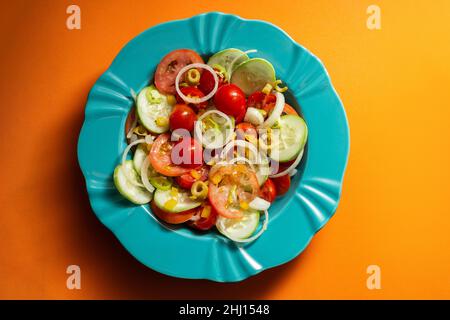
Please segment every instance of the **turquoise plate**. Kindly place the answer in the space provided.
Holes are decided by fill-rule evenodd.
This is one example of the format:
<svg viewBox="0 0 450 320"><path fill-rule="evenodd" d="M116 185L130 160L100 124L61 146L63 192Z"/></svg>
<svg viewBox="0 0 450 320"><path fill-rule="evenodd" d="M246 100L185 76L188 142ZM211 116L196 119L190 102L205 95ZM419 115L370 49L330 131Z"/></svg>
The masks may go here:
<svg viewBox="0 0 450 320"><path fill-rule="evenodd" d="M90 92L85 111L85 120L80 134L78 146L78 159L85 178L91 206L97 216L116 236L127 250L142 263L158 272L177 277L195 279L208 279L221 282L231 282L243 280L264 270L288 262L304 250L315 233L325 225L337 208L349 151L349 131L344 108L330 81L328 74L321 61L277 27L267 22L243 19L234 15L212 12L155 26L137 36L122 49L109 68L98 80ZM233 46L242 50L257 49L255 56L271 61L279 77L289 86L292 96L287 98L292 104L296 100L302 106L295 105L305 118L309 128L309 138L306 151L297 175L292 179L292 186L287 195L276 200L270 209L270 220L267 231L254 243L244 246L236 245L215 232L200 234L185 227L171 227L161 223L153 216L148 205L136 206L123 199L115 189L112 178L114 170L126 145L124 134L124 126L127 114L133 104L130 94L131 89L138 92L148 84L160 59L171 50L189 47L203 55L208 55Z"/></svg>

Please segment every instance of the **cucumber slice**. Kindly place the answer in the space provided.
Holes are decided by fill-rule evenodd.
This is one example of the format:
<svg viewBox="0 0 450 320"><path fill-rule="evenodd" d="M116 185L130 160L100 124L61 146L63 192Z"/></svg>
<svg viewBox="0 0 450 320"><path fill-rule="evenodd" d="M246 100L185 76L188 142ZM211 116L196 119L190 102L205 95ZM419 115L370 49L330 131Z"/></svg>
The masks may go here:
<svg viewBox="0 0 450 320"><path fill-rule="evenodd" d="M145 204L150 202L152 198L152 193L148 192L146 189L135 185L130 182L127 177L129 177L136 182L140 182L139 174L135 171L132 160L127 160L124 165L125 166L119 165L114 169L114 182L116 187L123 197L136 204ZM127 174L126 176L124 170L127 170Z"/></svg>
<svg viewBox="0 0 450 320"><path fill-rule="evenodd" d="M169 130L169 117L172 110L172 106L170 105L166 96L162 94L152 85L143 89L138 95L137 100L137 113L140 121L143 126L148 130L154 133L159 134L163 133ZM159 118L166 119L165 124L163 125L158 125L156 120Z"/></svg>
<svg viewBox="0 0 450 320"><path fill-rule="evenodd" d="M233 48L229 48L218 52L209 58L207 64L212 67L215 65L220 65L228 71L231 64L235 58L240 57L235 61L232 72L239 65L250 58L242 51L238 49Z"/></svg>
<svg viewBox="0 0 450 320"><path fill-rule="evenodd" d="M176 213L192 209L198 207L203 203L200 201L195 201L189 198L189 193L182 191L178 191L175 196L173 190L162 190L158 189L155 191L154 198L155 204L161 209L165 211L170 212ZM168 200L175 200L174 205Z"/></svg>
<svg viewBox="0 0 450 320"><path fill-rule="evenodd" d="M144 161L148 154L147 147L142 144L140 144L136 149L136 150L133 157L133 162L134 168L139 174L141 171L141 167Z"/></svg>
<svg viewBox="0 0 450 320"><path fill-rule="evenodd" d="M280 128L278 129L273 129L270 136L271 140L270 144L269 155L273 160L280 162L287 162L295 159L304 147L307 140L308 130L305 121L300 117L296 115L285 115L280 118L279 124Z"/></svg>
<svg viewBox="0 0 450 320"><path fill-rule="evenodd" d="M249 209L245 212L243 217L239 219L231 219L218 216L216 224L217 229L225 236L231 239L245 239L251 236L256 230L259 224L260 219L260 215L259 211Z"/></svg>
<svg viewBox="0 0 450 320"><path fill-rule="evenodd" d="M275 71L271 63L264 59L260 58L252 58L240 64L234 71L231 76L231 82L241 88L246 95L250 95L252 93L256 91L262 90L267 83L273 84L276 79L275 75Z"/></svg>

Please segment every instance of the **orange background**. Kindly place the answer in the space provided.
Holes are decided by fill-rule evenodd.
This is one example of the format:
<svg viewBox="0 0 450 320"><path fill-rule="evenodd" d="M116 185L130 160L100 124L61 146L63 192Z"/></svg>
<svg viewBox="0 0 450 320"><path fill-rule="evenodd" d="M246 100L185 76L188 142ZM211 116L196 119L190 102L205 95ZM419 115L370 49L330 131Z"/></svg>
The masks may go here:
<svg viewBox="0 0 450 320"><path fill-rule="evenodd" d="M378 299L385 298L450 298L450 124L450 2L446 0L420 1L326 1L261 0L253 1L215 0L179 1L33 1L2 1L0 6L1 134L0 182L0 298L252 298L285 299L330 298ZM125 43L142 31L158 23L212 10L217 10L269 21L279 26L323 60L345 105L351 129L351 152L341 202L336 215L316 237L300 257L281 267L269 270L239 284L226 284L170 278L147 269L128 254L110 232L102 226L91 211L76 155L77 138L83 121L84 107L89 90ZM79 4L82 14L82 30L66 30L66 7L73 3ZM71 264L79 264L82 272L82 290L67 290L65 268ZM367 6L374 3L382 9L382 30L372 32L366 28ZM381 266L382 290L367 290L366 285L366 266L373 264Z"/></svg>

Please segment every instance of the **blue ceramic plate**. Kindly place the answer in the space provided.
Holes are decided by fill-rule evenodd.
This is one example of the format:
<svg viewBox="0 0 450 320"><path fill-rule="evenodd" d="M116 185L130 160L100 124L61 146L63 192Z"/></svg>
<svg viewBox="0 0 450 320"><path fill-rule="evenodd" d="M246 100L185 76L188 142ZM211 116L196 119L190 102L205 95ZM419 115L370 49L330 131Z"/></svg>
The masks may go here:
<svg viewBox="0 0 450 320"><path fill-rule="evenodd" d="M157 25L137 36L122 49L110 67L98 80L90 92L85 112L85 120L79 137L78 152L79 163L85 177L91 205L98 218L113 232L128 251L146 266L165 274L177 277L227 282L240 281L264 270L288 262L304 250L315 233L324 226L336 210L341 192L342 182L349 151L349 131L344 108L330 81L328 74L320 60L298 44L279 28L267 22L243 19L234 15L213 12ZM289 86L292 96L287 98L291 103L298 102L297 108L306 120L309 130L307 149L298 173L293 179L292 186L287 195L275 201L270 210L270 220L267 231L254 243L244 246L236 245L213 231L201 235L185 227L172 228L159 222L152 214L148 205L136 206L123 199L115 189L112 178L114 170L126 145L124 127L127 114L132 106L131 89L138 92L148 84L160 59L170 51L182 48L190 48L205 56L230 47L238 48L242 50L257 49L258 53L252 55L268 59L273 65L279 77Z"/></svg>

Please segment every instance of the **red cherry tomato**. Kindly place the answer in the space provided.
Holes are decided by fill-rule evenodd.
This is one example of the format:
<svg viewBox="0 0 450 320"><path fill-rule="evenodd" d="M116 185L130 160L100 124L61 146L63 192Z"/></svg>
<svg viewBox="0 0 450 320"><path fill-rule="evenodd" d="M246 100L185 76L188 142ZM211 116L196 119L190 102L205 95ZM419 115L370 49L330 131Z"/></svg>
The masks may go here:
<svg viewBox="0 0 450 320"><path fill-rule="evenodd" d="M269 178L268 178L261 188L260 195L260 197L270 202L273 202L275 199L277 194L276 189L276 187L273 181Z"/></svg>
<svg viewBox="0 0 450 320"><path fill-rule="evenodd" d="M180 141L175 144L171 151L171 159L174 164L179 165L185 168L197 168L203 164L203 152L202 145L194 139L190 137L183 137Z"/></svg>
<svg viewBox="0 0 450 320"><path fill-rule="evenodd" d="M180 87L180 91L186 96L191 97L196 97L201 98L205 96L205 95L201 90L196 87L189 86L187 87ZM207 105L207 101L206 101L199 104L195 104L191 103L187 104L191 107L195 109L202 109L206 107ZM177 102L181 104L185 104L184 100L177 94L176 96Z"/></svg>
<svg viewBox="0 0 450 320"><path fill-rule="evenodd" d="M217 215L218 215L216 211L207 200L206 200L204 204L198 208L197 209L196 213L193 215L198 217L198 219L189 221L188 224L195 229L205 231L211 229L215 224L217 219ZM201 217L203 211L206 210L210 214L206 217Z"/></svg>
<svg viewBox="0 0 450 320"><path fill-rule="evenodd" d="M277 178L271 178L275 186L276 190L276 194L279 196L283 195L289 190L291 182L290 176L289 175L285 175Z"/></svg>
<svg viewBox="0 0 450 320"><path fill-rule="evenodd" d="M184 104L176 104L169 118L169 125L171 130L173 131L177 129L185 129L189 131L193 131L195 122L197 120L197 116L195 112L188 106Z"/></svg>
<svg viewBox="0 0 450 320"><path fill-rule="evenodd" d="M233 84L225 84L219 88L217 92L214 97L214 101L216 108L226 114L234 117L237 123L241 122L245 115L246 109L246 104L245 95L241 89L237 86Z"/></svg>
<svg viewBox="0 0 450 320"><path fill-rule="evenodd" d="M276 101L276 96L272 94L268 94L268 95L260 91L256 91L249 96L247 100L247 107L252 107L265 110L267 112L273 107Z"/></svg>
<svg viewBox="0 0 450 320"><path fill-rule="evenodd" d="M173 147L173 142L170 141L170 134L160 134L153 143L149 155L151 165L157 172L166 176L172 176L170 177L180 176L189 172L191 170L174 164L171 159L171 150Z"/></svg>
<svg viewBox="0 0 450 320"><path fill-rule="evenodd" d="M208 178L209 169L207 166L203 166L195 170L200 178L195 178L192 173L192 172L187 173L175 178L178 185L183 188L186 189L190 190L192 186L195 181L206 181Z"/></svg>
<svg viewBox="0 0 450 320"><path fill-rule="evenodd" d="M153 200L150 204L151 210L157 217L165 222L172 224L180 224L188 221L193 217L196 212L196 209L193 209L177 213L173 213L165 211L161 209L156 205L154 201Z"/></svg>
<svg viewBox="0 0 450 320"><path fill-rule="evenodd" d="M215 83L214 78L211 72L205 70L201 75L200 81L198 87L204 94L207 94L211 92L214 88ZM218 87L221 87L224 83L224 77L220 73L216 72L219 81L218 82Z"/></svg>
<svg viewBox="0 0 450 320"><path fill-rule="evenodd" d="M203 59L198 55L195 51L187 49L179 49L171 52L164 57L158 65L155 74L155 85L160 92L167 94L176 94L175 84L175 80L177 75L181 69L187 65L194 63L204 63Z"/></svg>

